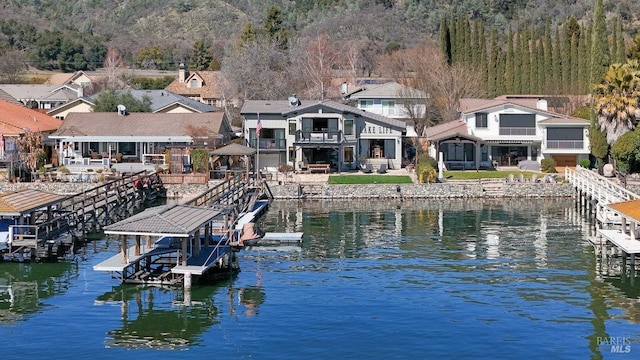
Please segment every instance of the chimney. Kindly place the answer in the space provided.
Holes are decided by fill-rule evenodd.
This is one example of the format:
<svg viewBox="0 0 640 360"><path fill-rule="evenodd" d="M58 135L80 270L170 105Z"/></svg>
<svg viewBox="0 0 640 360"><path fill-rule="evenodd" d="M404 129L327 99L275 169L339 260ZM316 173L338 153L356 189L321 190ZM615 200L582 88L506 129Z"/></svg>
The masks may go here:
<svg viewBox="0 0 640 360"><path fill-rule="evenodd" d="M341 93L342 95L346 95L348 91L348 84L345 82L343 82L341 86Z"/></svg>
<svg viewBox="0 0 640 360"><path fill-rule="evenodd" d="M186 72L185 65L182 61L179 65L179 83L184 83L186 78Z"/></svg>
<svg viewBox="0 0 640 360"><path fill-rule="evenodd" d="M81 85L77 88L76 92L77 90L77 97L80 98L84 96L84 89L82 85Z"/></svg>
<svg viewBox="0 0 640 360"><path fill-rule="evenodd" d="M118 115L120 116L125 116L126 114L126 107L124 105L120 104L118 105L117 106Z"/></svg>
<svg viewBox="0 0 640 360"><path fill-rule="evenodd" d="M537 109L541 110L546 111L548 110L547 101L546 99L539 98L537 101Z"/></svg>

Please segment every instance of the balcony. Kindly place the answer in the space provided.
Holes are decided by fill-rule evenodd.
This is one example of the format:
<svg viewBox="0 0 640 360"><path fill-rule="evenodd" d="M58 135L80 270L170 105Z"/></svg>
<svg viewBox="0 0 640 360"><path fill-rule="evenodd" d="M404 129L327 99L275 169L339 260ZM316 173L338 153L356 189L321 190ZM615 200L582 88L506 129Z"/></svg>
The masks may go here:
<svg viewBox="0 0 640 360"><path fill-rule="evenodd" d="M582 140L547 140L546 143L546 148L549 149L580 149L580 150L584 149L584 141Z"/></svg>
<svg viewBox="0 0 640 360"><path fill-rule="evenodd" d="M342 142L344 137L342 130L328 130L324 129L321 131L316 131L300 130L296 131L296 144L337 144Z"/></svg>
<svg viewBox="0 0 640 360"><path fill-rule="evenodd" d="M504 136L535 136L536 134L536 128L534 127L530 128L526 127L500 127L499 131L499 135Z"/></svg>
<svg viewBox="0 0 640 360"><path fill-rule="evenodd" d="M287 148L286 143L286 139L269 138L265 138L259 137L259 150L283 150ZM257 148L256 145L256 139L252 139L249 146L253 148Z"/></svg>

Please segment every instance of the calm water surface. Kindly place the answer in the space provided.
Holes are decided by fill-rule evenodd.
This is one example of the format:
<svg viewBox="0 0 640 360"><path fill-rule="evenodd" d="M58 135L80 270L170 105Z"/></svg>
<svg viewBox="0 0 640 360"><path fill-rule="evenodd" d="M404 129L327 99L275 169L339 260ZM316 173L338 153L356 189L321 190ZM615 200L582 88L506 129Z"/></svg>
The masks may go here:
<svg viewBox="0 0 640 360"><path fill-rule="evenodd" d="M102 239L89 244L75 262L52 264L0 263L0 338L2 342L2 359L50 358L139 359L155 358L402 359L447 358L497 359L539 359L640 358L640 279L610 272L604 277L585 238L593 232L590 221L576 212L573 200L455 201L405 202L275 202L263 220L265 230L281 232L304 231L304 245L250 249L239 254L242 271L231 280L194 288L188 295L182 289L121 285L104 273L92 271L92 266L118 251L115 240ZM616 354L603 340L619 340L631 353Z"/></svg>

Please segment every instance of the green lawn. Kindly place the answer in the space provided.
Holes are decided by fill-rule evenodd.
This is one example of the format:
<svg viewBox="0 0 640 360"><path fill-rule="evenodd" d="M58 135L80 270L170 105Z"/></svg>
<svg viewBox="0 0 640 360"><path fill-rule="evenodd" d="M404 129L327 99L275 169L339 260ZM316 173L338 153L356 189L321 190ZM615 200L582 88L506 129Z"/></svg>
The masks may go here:
<svg viewBox="0 0 640 360"><path fill-rule="evenodd" d="M337 175L329 176L328 181L329 184L403 184L412 183L411 177L404 175L373 175Z"/></svg>
<svg viewBox="0 0 640 360"><path fill-rule="evenodd" d="M538 173L526 171L478 171L469 170L465 171L445 171L443 174L444 178L451 180L469 180L495 178L507 178L509 174L513 174L516 179L521 173L526 178L530 178L534 174L538 174L539 177L544 176Z"/></svg>

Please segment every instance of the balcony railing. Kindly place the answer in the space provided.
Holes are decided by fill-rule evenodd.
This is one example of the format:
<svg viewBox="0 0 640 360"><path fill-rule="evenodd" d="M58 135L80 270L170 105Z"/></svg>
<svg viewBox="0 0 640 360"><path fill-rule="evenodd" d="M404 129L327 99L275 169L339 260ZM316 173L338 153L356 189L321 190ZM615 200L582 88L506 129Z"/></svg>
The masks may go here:
<svg viewBox="0 0 640 360"><path fill-rule="evenodd" d="M286 143L286 139L268 138L262 138L262 136L259 140L260 150L281 150L287 148ZM252 139L249 146L253 148L257 148L256 143L257 139Z"/></svg>
<svg viewBox="0 0 640 360"><path fill-rule="evenodd" d="M546 144L546 148L549 149L584 149L584 141L580 140L547 140Z"/></svg>
<svg viewBox="0 0 640 360"><path fill-rule="evenodd" d="M327 144L325 143L336 144L342 142L344 136L342 130L331 130L317 131L298 130L296 133L296 143L322 144Z"/></svg>
<svg viewBox="0 0 640 360"><path fill-rule="evenodd" d="M536 130L534 126L534 128L516 127L501 127L500 126L499 135L512 136L535 136L536 134Z"/></svg>

